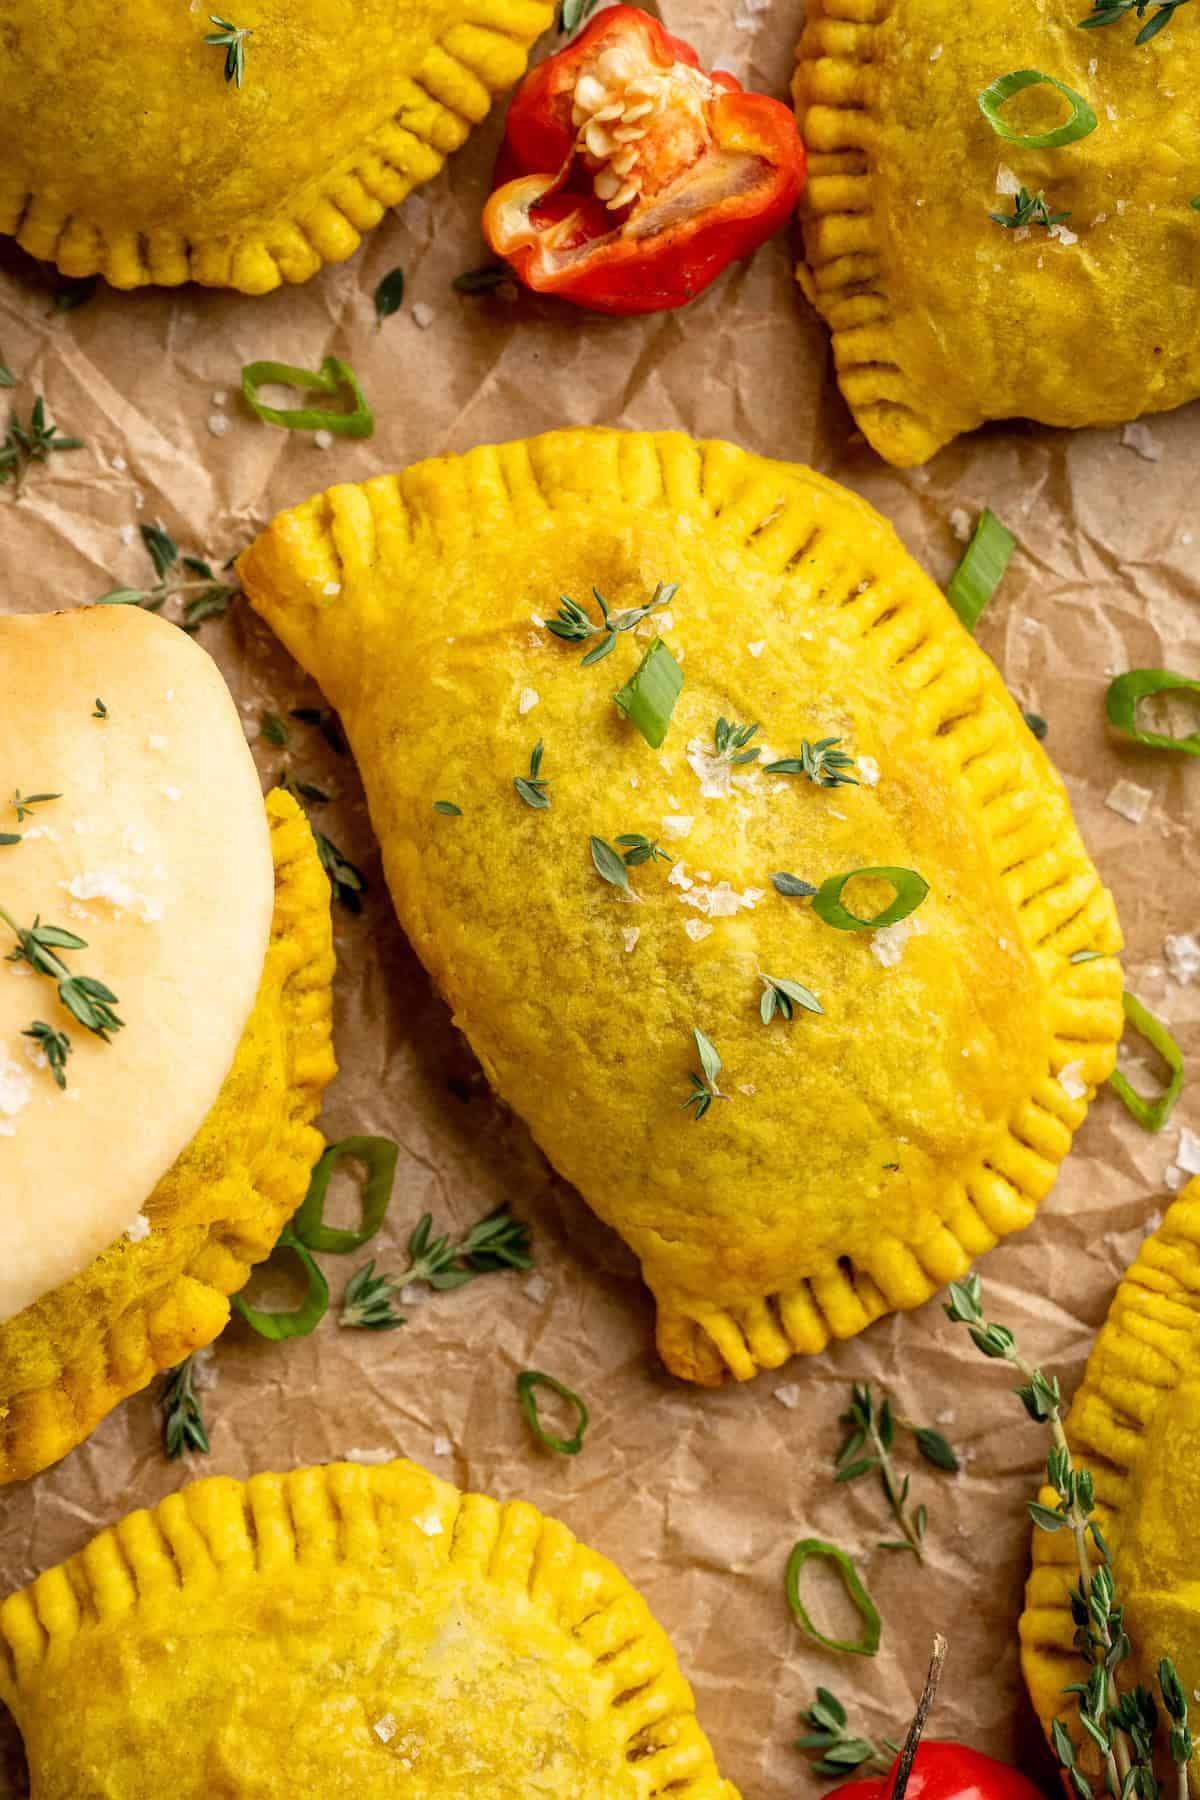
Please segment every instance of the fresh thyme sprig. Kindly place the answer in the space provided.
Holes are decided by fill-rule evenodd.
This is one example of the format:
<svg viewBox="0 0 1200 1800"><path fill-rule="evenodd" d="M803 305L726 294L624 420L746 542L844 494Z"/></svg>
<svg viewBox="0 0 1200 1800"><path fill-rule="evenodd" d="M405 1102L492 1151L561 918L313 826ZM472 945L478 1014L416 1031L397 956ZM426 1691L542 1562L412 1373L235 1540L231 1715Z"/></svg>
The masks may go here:
<svg viewBox="0 0 1200 1800"><path fill-rule="evenodd" d="M848 1717L845 1707L829 1690L818 1686L812 1706L800 1713L801 1722L811 1728L808 1733L794 1742L794 1748L809 1753L819 1753L817 1760L810 1764L811 1772L818 1775L844 1778L850 1771L874 1768L886 1775L901 1747L889 1739L884 1739L881 1748L865 1738L858 1737L848 1730Z"/></svg>
<svg viewBox="0 0 1200 1800"><path fill-rule="evenodd" d="M992 220L1007 229L1014 230L1025 227L1042 226L1048 233L1052 226L1064 222L1072 216L1070 211L1051 212L1043 190L1039 190L1035 196L1022 186L1013 198L1013 209L1011 213L993 212L989 215Z"/></svg>
<svg viewBox="0 0 1200 1800"><path fill-rule="evenodd" d="M195 555L181 555L177 545L165 528L157 524L143 524L140 528L142 540L159 579L148 589L116 588L99 597L95 605L135 605L152 612L158 612L169 599L185 599L183 629L193 632L207 619L223 615L240 590L237 584L220 581L208 561Z"/></svg>
<svg viewBox="0 0 1200 1800"><path fill-rule="evenodd" d="M252 28L239 28L218 15L210 15L210 22L219 27L217 32L206 34L204 41L207 45L224 48L226 52L224 68L225 83L233 82L240 90L245 68L245 42L253 33Z"/></svg>
<svg viewBox="0 0 1200 1800"><path fill-rule="evenodd" d="M764 766L764 772L778 774L802 774L815 784L827 788L835 788L844 785L859 785L857 778L844 772L854 766L854 758L835 747L842 741L839 737L828 737L814 742L802 740L800 757L781 759Z"/></svg>
<svg viewBox="0 0 1200 1800"><path fill-rule="evenodd" d="M791 979L759 975L765 987L760 1003L760 1012L763 1023L769 1025L777 1012L786 1020L791 1020L796 1006L813 1013L822 1014L824 1009L817 997L809 990Z"/></svg>
<svg viewBox="0 0 1200 1800"><path fill-rule="evenodd" d="M15 412L11 414L8 433L0 445L0 485L12 484L14 498L20 498L30 470L34 464L46 464L52 453L81 449L84 440L59 434L57 426L47 419L44 397L39 395L34 402L29 424L22 424Z"/></svg>
<svg viewBox="0 0 1200 1800"><path fill-rule="evenodd" d="M759 724L742 726L719 717L714 728L715 751L719 758L735 767L753 763L761 755L761 747L745 749L760 728Z"/></svg>
<svg viewBox="0 0 1200 1800"><path fill-rule="evenodd" d="M728 1099L717 1086L717 1078L723 1066L721 1057L715 1046L702 1030L694 1026L693 1034L702 1070L701 1076L689 1070L691 1091L681 1104L681 1109L695 1108L694 1118L697 1122L705 1116L714 1099Z"/></svg>
<svg viewBox="0 0 1200 1800"><path fill-rule="evenodd" d="M549 809L551 802L547 791L549 784L548 780L539 776L544 753L544 740L539 739L531 754L528 776L513 777L513 785L517 793L528 806L535 809Z"/></svg>
<svg viewBox="0 0 1200 1800"><path fill-rule="evenodd" d="M1093 0L1093 12L1078 22L1080 28L1089 29L1109 26L1122 20L1131 12L1135 12L1138 20L1145 20L1148 12L1152 15L1135 37L1135 45L1140 46L1149 42L1170 24L1176 10L1190 0Z"/></svg>
<svg viewBox="0 0 1200 1800"><path fill-rule="evenodd" d="M954 1472L959 1466L955 1452L940 1433L896 1418L886 1394L878 1404L869 1383L853 1383L850 1405L838 1421L847 1428L847 1435L836 1456L836 1483L849 1483L877 1471L885 1497L904 1535L902 1539L881 1540L880 1547L912 1550L921 1560L928 1521L927 1507L922 1503L909 1510L910 1475L898 1480L892 1458L897 1424L913 1434L922 1455L936 1467Z"/></svg>
<svg viewBox="0 0 1200 1800"><path fill-rule="evenodd" d="M60 1090L65 1090L67 1086L65 1070L66 1062L72 1050L70 1038L65 1032L59 1031L43 1021L36 1021L21 1034L32 1039L46 1057L51 1074Z"/></svg>
<svg viewBox="0 0 1200 1800"><path fill-rule="evenodd" d="M113 1010L119 999L105 984L91 977L72 974L57 954L58 950L87 949L87 941L61 928L41 924L39 914L31 928L20 928L4 909L0 907L0 919L14 932L18 946L8 954L6 961L27 962L34 971L56 981L60 1001L86 1029L107 1042L110 1034L122 1028L124 1023Z"/></svg>
<svg viewBox="0 0 1200 1800"><path fill-rule="evenodd" d="M621 847L623 860L628 868L638 867L647 862L661 860L669 864L674 860L656 841L636 832L617 835L614 841L616 845Z"/></svg>
<svg viewBox="0 0 1200 1800"><path fill-rule="evenodd" d="M210 1444L200 1402L195 1391L194 1354L166 1373L160 1396L160 1404L163 1410L163 1445L168 1458L175 1459L186 1451L210 1452Z"/></svg>
<svg viewBox="0 0 1200 1800"><path fill-rule="evenodd" d="M436 1291L452 1291L488 1273L531 1267L529 1228L502 1205L475 1223L461 1239L452 1240L447 1233L431 1240L432 1213L422 1215L408 1242L409 1265L398 1275L375 1274L373 1260L351 1278L345 1293L340 1320L341 1325L376 1330L393 1329L405 1323L405 1318L394 1310L390 1296L401 1288L424 1282Z"/></svg>
<svg viewBox="0 0 1200 1800"><path fill-rule="evenodd" d="M1063 1423L1061 1390L1057 1377L1048 1377L1020 1354L1012 1330L984 1317L981 1278L974 1274L948 1286L947 1317L966 1326L975 1345L987 1357L1009 1363L1024 1379L1015 1391L1032 1420L1048 1425L1053 1442L1047 1460L1047 1478L1059 1501L1053 1509L1035 1500L1026 1503L1034 1525L1048 1532L1069 1529L1074 1541L1079 1581L1069 1592L1077 1651L1091 1665L1088 1678L1063 1690L1077 1698L1080 1729L1097 1749L1104 1765L1106 1791L1125 1800L1158 1800L1161 1790L1153 1768L1158 1709L1148 1688L1141 1684L1122 1692L1118 1671L1133 1652L1117 1596L1112 1554L1094 1515L1094 1483L1090 1470L1075 1468ZM1180 1796L1187 1793L1187 1767L1194 1745L1188 1725L1186 1701L1173 1664L1164 1658L1157 1672L1162 1701L1171 1720L1170 1751L1180 1773ZM1095 1800L1091 1781L1078 1765L1074 1745L1060 1720L1052 1726L1052 1744L1077 1800Z"/></svg>
<svg viewBox="0 0 1200 1800"><path fill-rule="evenodd" d="M615 647L619 633L632 630L656 609L668 605L678 591L678 583L663 583L659 582L649 603L639 607L613 612L594 585L591 591L601 610L602 624L596 624L581 605L566 595L560 595L560 608L555 618L546 622L546 628L553 634L569 642L582 642L598 635L602 641L582 657L581 666L592 664L608 656Z"/></svg>
<svg viewBox="0 0 1200 1800"><path fill-rule="evenodd" d="M48 803L62 797L60 793L39 793L24 797L18 788L14 793L10 803L16 812L18 823L23 822L26 817L33 816L34 810L38 805Z"/></svg>

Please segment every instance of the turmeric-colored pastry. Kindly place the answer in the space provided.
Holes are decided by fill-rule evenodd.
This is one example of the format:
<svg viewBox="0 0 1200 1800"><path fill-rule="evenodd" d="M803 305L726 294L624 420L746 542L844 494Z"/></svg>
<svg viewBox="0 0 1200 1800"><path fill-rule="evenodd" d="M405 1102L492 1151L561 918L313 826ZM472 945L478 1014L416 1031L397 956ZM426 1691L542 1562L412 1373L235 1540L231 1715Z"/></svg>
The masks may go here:
<svg viewBox="0 0 1200 1800"><path fill-rule="evenodd" d="M1196 1567L1196 1523L1200 1507L1200 1182L1195 1179L1170 1207L1161 1226L1146 1240L1118 1289L1067 1418L1066 1429L1076 1467L1090 1469L1095 1481L1097 1522L1112 1553L1118 1593L1135 1658L1121 1681L1127 1691L1139 1680L1152 1687L1161 1658L1172 1658L1188 1697L1200 1687L1200 1597ZM1047 1732L1056 1716L1069 1728L1077 1716L1075 1698L1062 1692L1069 1683L1086 1680L1088 1670L1074 1649L1069 1591L1080 1580L1072 1533L1037 1532L1033 1539L1033 1562L1020 1629L1023 1671L1036 1710ZM1041 1500L1053 1509L1059 1498L1047 1488Z"/></svg>
<svg viewBox="0 0 1200 1800"><path fill-rule="evenodd" d="M304 815L283 791L263 800L237 711L213 661L182 631L139 609L116 605L53 615L0 617L0 957L0 1173L5 1251L0 1261L0 1483L32 1475L74 1448L119 1401L220 1333L229 1316L228 1302L303 1198L322 1140L311 1124L334 1068L330 1037L332 950L328 884Z"/></svg>
<svg viewBox="0 0 1200 1800"><path fill-rule="evenodd" d="M6 100L0 122L0 231L13 234L26 250L76 278L98 272L119 288L192 281L257 294L311 277L322 265L348 258L384 212L437 172L488 110L494 95L521 78L530 44L554 16L550 0L224 0L193 5L177 0L0 0L0 78Z"/></svg>
<svg viewBox="0 0 1200 1800"><path fill-rule="evenodd" d="M487 448L325 494L276 519L239 564L248 596L338 708L360 764L398 915L499 1092L522 1114L551 1161L635 1248L658 1304L658 1345L673 1371L704 1383L746 1376L922 1301L1005 1233L1029 1223L1113 1059L1123 1024L1116 915L1074 828L1064 787L990 664L881 518L856 497L812 472L680 436L580 430ZM820 885L877 866L899 868L903 902L883 880L849 882L842 899L860 918L895 917L877 930L852 930ZM625 702L663 742L655 749L612 697L633 679ZM776 874L810 886L779 893Z"/></svg>
<svg viewBox="0 0 1200 1800"><path fill-rule="evenodd" d="M794 92L810 161L800 284L831 327L839 382L861 430L884 458L901 466L923 462L949 440L987 420L1023 417L1058 426L1109 425L1178 406L1200 393L1200 155L1200 13L1194 7L1123 10L1099 28L1080 28L1089 6L1014 7L993 0L809 0ZM1004 130L1023 138L1068 135L1072 140L1036 147L998 134L978 101L998 78L1026 70L1048 77L987 103ZM1157 28L1150 41L1138 44L1139 21Z"/></svg>
<svg viewBox="0 0 1200 1800"><path fill-rule="evenodd" d="M255 1800L287 1794L414 1800L738 1800L733 1785L721 1779L666 1636L618 1569L530 1505L465 1494L407 1461L370 1468L347 1464L193 1483L152 1511L135 1512L0 1607L0 1696L18 1719L38 1800L207 1800L224 1793Z"/></svg>

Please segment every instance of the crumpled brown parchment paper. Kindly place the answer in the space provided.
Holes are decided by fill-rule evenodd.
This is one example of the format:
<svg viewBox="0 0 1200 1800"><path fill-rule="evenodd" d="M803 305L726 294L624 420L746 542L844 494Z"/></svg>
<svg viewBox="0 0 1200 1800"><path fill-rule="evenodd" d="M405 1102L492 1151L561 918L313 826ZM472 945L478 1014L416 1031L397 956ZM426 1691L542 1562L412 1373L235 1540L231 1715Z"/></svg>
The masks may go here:
<svg viewBox="0 0 1200 1800"><path fill-rule="evenodd" d="M382 1335L340 1330L332 1312L314 1337L275 1346L235 1322L217 1345L204 1398L212 1455L168 1464L150 1392L122 1406L81 1449L31 1484L0 1493L0 1591L23 1583L136 1505L150 1505L194 1475L290 1467L356 1453L405 1453L461 1485L535 1501L622 1565L669 1628L726 1772L753 1800L782 1800L817 1788L791 1743L817 1682L838 1692L868 1735L902 1734L938 1627L951 1644L934 1730L1050 1773L1019 1679L1015 1633L1028 1552L1024 1509L1045 1449L996 1366L979 1359L934 1304L741 1388L705 1394L666 1378L652 1356L652 1311L629 1254L552 1172L485 1083L393 921L354 766L301 724L283 753L257 735L264 706L281 715L318 697L245 605L201 631L239 700L266 784L285 764L334 795L314 816L372 884L362 918L336 911L338 1076L324 1110L327 1137L382 1132L402 1145L392 1216L371 1250L393 1269L420 1213L455 1231L504 1200L533 1225L537 1268L411 1305L405 1329ZM786 235L682 312L630 322L592 317L528 297L458 297L451 279L486 260L477 221L500 128L497 114L440 177L376 230L354 262L263 301L204 291L109 293L58 317L38 271L9 253L0 272L0 350L20 379L13 399L26 415L35 393L87 448L34 472L21 504L0 493L3 608L53 610L153 578L136 526L161 520L184 549L223 564L273 512L318 490L440 453L573 422L680 428L813 465L862 492L890 518L934 579L945 580L962 548L955 531L988 503L1018 536L1020 550L978 634L1024 707L1042 713L1088 843L1122 908L1129 985L1171 1028L1200 1071L1200 978L1174 979L1163 952L1166 935L1200 931L1200 765L1124 745L1106 729L1102 693L1112 674L1146 664L1200 673L1199 409L1159 418L1133 434L998 427L948 449L925 471L890 471L858 439L832 379L826 336L795 290ZM1036 1224L982 1261L990 1308L1072 1389L1119 1274L1164 1206L1182 1124L1200 1131L1200 1074L1161 1137L1144 1135L1112 1094L1102 1094ZM887 1387L900 1414L939 1426L964 1458L957 1477L913 1464L914 1492L931 1510L926 1562L874 1547L890 1530L875 1482L835 1489L830 1468L852 1379ZM351 360L377 410L375 437L326 450L253 420L236 394L241 364L264 357L315 368L330 351ZM811 1533L852 1551L885 1619L875 1660L831 1656L803 1638L784 1604L781 1576L792 1542ZM791 0L662 0L666 23L749 84L784 95L801 18ZM594 1417L582 1456L553 1459L531 1443L513 1396L516 1370L545 1368L585 1395ZM371 294L395 265L408 277L404 310L377 329ZM1105 805L1122 777L1152 793L1140 826ZM363 1255L324 1259L336 1302Z"/></svg>

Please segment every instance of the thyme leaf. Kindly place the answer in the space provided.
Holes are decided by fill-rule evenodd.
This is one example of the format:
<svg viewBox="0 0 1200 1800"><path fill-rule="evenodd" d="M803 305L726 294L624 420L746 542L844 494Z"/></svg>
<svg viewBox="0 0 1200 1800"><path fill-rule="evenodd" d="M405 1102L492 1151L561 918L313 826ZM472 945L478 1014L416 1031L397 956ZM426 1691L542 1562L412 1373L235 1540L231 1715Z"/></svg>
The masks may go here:
<svg viewBox="0 0 1200 1800"><path fill-rule="evenodd" d="M109 715L107 707L105 703L100 697L96 697L94 709L92 717L101 720L107 719Z"/></svg>
<svg viewBox="0 0 1200 1800"><path fill-rule="evenodd" d="M848 1728L848 1717L845 1707L829 1690L819 1686L811 1706L799 1714L801 1723L809 1727L808 1733L794 1741L795 1748L818 1757L810 1766L814 1774L844 1778L852 1771L873 1768L887 1774L900 1747L887 1738L879 1749L869 1740L855 1736Z"/></svg>
<svg viewBox="0 0 1200 1800"><path fill-rule="evenodd" d="M59 793L40 793L24 797L18 788L14 793L10 803L16 812L18 823L23 822L27 816L33 816L34 809L38 806L55 800L63 796Z"/></svg>
<svg viewBox="0 0 1200 1800"><path fill-rule="evenodd" d="M800 757L781 759L764 766L764 772L779 774L802 774L815 784L827 788L835 788L845 785L859 785L857 778L844 772L854 766L854 758L837 748L842 740L838 737L828 737L814 742L802 740Z"/></svg>
<svg viewBox="0 0 1200 1800"><path fill-rule="evenodd" d="M29 423L24 425L15 412L11 413L8 433L0 445L0 485L12 484L14 498L20 498L30 471L35 464L45 465L53 453L83 448L83 439L61 435L56 425L47 418L45 400L40 394L34 402ZM0 385L13 385L10 381Z"/></svg>
<svg viewBox="0 0 1200 1800"><path fill-rule="evenodd" d="M722 1068L722 1059L714 1044L699 1027L693 1027L693 1034L703 1074L697 1075L693 1070L688 1075L691 1091L680 1104L683 1110L695 1107L694 1118L697 1122L705 1116L714 1099L728 1099L717 1086L717 1078Z"/></svg>
<svg viewBox="0 0 1200 1800"><path fill-rule="evenodd" d="M628 893L632 893L626 864L619 852L605 840L593 835L589 840L591 858L594 868L604 881Z"/></svg>
<svg viewBox="0 0 1200 1800"><path fill-rule="evenodd" d="M67 1086L65 1066L72 1049L71 1041L66 1033L55 1029L43 1021L36 1021L21 1034L32 1039L45 1056L52 1076L60 1090L65 1090Z"/></svg>
<svg viewBox="0 0 1200 1800"><path fill-rule="evenodd" d="M285 747L288 742L288 730L282 719L272 712L264 711L261 717L261 734L266 741L278 747Z"/></svg>
<svg viewBox="0 0 1200 1800"><path fill-rule="evenodd" d="M461 1238L453 1241L447 1233L432 1239L432 1213L421 1216L408 1241L408 1266L397 1275L376 1274L373 1259L348 1282L340 1318L341 1325L375 1330L394 1329L406 1322L392 1305L392 1295L404 1287L424 1283L436 1291L453 1291L488 1273L531 1268L529 1228L502 1205L476 1222Z"/></svg>
<svg viewBox="0 0 1200 1800"><path fill-rule="evenodd" d="M1176 10L1190 0L1093 0L1093 8L1088 17L1078 21L1080 28L1091 29L1109 26L1122 20L1133 11L1139 21L1147 19L1147 13L1151 15L1135 38L1135 46L1142 46L1149 42L1170 24Z"/></svg>
<svg viewBox="0 0 1200 1800"><path fill-rule="evenodd" d="M209 618L222 616L240 591L239 585L220 581L207 560L192 554L182 556L175 541L161 524L144 524L139 528L143 545L152 562L157 579L149 588L116 588L99 597L95 605L133 605L158 613L169 599L184 601L182 628L191 633Z"/></svg>
<svg viewBox="0 0 1200 1800"><path fill-rule="evenodd" d="M1070 211L1051 212L1042 189L1035 196L1022 186L1013 198L1013 209L1012 213L992 212L989 216L993 221L1010 230L1036 226L1040 226L1049 232L1052 226L1063 222L1072 216Z"/></svg>
<svg viewBox="0 0 1200 1800"><path fill-rule="evenodd" d="M332 897L349 911L358 915L362 910L361 895L369 889L367 879L360 870L347 859L335 843L325 834L314 828L313 833L320 862L331 884Z"/></svg>
<svg viewBox="0 0 1200 1800"><path fill-rule="evenodd" d="M560 34L567 34L576 31L590 16L598 4L598 0L560 0L557 15L557 29Z"/></svg>
<svg viewBox="0 0 1200 1800"><path fill-rule="evenodd" d="M761 748L745 749L760 728L758 723L746 726L735 724L719 716L714 729L715 754L724 761L735 767L753 763L761 755Z"/></svg>
<svg viewBox="0 0 1200 1800"><path fill-rule="evenodd" d="M597 663L612 652L620 633L631 631L657 608L667 606L678 591L678 583L658 583L649 602L642 606L613 612L596 586L592 587L592 593L601 611L602 623L596 624L582 605L565 595L560 595L560 609L553 619L546 621L546 627L551 633L568 642L583 642L597 635L601 641L582 658L581 666Z"/></svg>
<svg viewBox="0 0 1200 1800"><path fill-rule="evenodd" d="M909 1507L911 1477L898 1477L892 1455L897 1425L913 1433L923 1457L948 1473L958 1469L958 1458L940 1433L896 1418L887 1394L877 1400L870 1383L853 1383L849 1409L838 1418L847 1431L836 1458L836 1483L849 1483L877 1471L883 1494L904 1535L901 1539L883 1540L879 1547L911 1550L922 1560L929 1515L924 1504Z"/></svg>
<svg viewBox="0 0 1200 1800"><path fill-rule="evenodd" d="M399 311L403 303L405 288L405 274L402 268L396 267L383 277L376 288L374 296L374 303L378 327L382 327L384 321Z"/></svg>
<svg viewBox="0 0 1200 1800"><path fill-rule="evenodd" d="M174 1460L186 1451L195 1451L206 1454L210 1451L210 1443L200 1403L195 1391L195 1363L192 1355L166 1373L159 1398L163 1413L163 1445L167 1457Z"/></svg>
<svg viewBox="0 0 1200 1800"><path fill-rule="evenodd" d="M760 1012L763 1024L769 1025L777 1012L786 1020L791 1020L796 1006L813 1013L822 1014L824 1009L814 993L791 979L759 975L765 987L760 1003Z"/></svg>
<svg viewBox="0 0 1200 1800"><path fill-rule="evenodd" d="M41 924L39 914L31 928L20 928L4 909L0 907L0 919L13 931L18 945L5 959L12 962L26 962L37 973L55 980L60 1002L86 1029L106 1042L125 1024L112 1008L119 1003L116 995L101 981L84 975L73 975L56 952L88 948L86 941L63 928Z"/></svg>
<svg viewBox="0 0 1200 1800"><path fill-rule="evenodd" d="M542 810L549 809L551 802L547 791L549 784L548 779L539 777L544 751L544 740L539 739L531 754L528 777L514 777L513 785L517 793L529 807Z"/></svg>
<svg viewBox="0 0 1200 1800"><path fill-rule="evenodd" d="M1073 1539L1078 1580L1068 1596L1075 1627L1075 1647L1088 1666L1087 1678L1062 1690L1076 1699L1079 1727L1101 1753L1106 1793L1157 1800L1161 1790L1155 1774L1155 1740L1158 1733L1157 1707L1148 1686L1125 1686L1121 1667L1133 1654L1118 1593L1110 1549L1095 1517L1095 1486L1091 1469L1075 1465L1063 1425L1060 1383L1023 1358L1011 1329L985 1317L981 1279L973 1273L949 1285L945 1312L953 1322L965 1324L976 1347L989 1359L1005 1361L1024 1378L1015 1390L1030 1418L1049 1427L1051 1442L1046 1464L1047 1482L1058 1504L1029 1501L1028 1511L1036 1527L1047 1532L1067 1531ZM1181 1795L1195 1744L1188 1725L1187 1702L1173 1662L1165 1658L1158 1666L1159 1691L1170 1722L1169 1749L1181 1777ZM1077 1762L1071 1737L1058 1719L1052 1729L1052 1747L1078 1800L1094 1800L1094 1787Z"/></svg>
<svg viewBox="0 0 1200 1800"><path fill-rule="evenodd" d="M627 867L632 868L656 860L661 860L669 864L674 860L655 840L636 833L625 833L617 836L613 842L622 848L623 861Z"/></svg>
<svg viewBox="0 0 1200 1800"><path fill-rule="evenodd" d="M224 78L227 84L234 83L239 90L242 85L245 66L245 42L253 33L252 28L240 28L218 15L210 15L210 22L219 28L217 32L206 34L204 41L207 45L225 48Z"/></svg>

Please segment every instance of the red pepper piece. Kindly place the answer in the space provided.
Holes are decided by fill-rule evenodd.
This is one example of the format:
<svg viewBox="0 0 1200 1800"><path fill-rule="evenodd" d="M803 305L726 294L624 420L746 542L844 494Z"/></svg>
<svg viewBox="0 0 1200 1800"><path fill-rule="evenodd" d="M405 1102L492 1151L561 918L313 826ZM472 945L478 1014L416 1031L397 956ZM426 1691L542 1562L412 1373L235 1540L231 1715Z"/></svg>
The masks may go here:
<svg viewBox="0 0 1200 1800"><path fill-rule="evenodd" d="M923 1742L916 1751L904 1792L904 1800L1044 1800L1041 1791L1019 1771L980 1752L953 1742ZM901 1760L899 1756L888 1776L851 1781L832 1790L828 1800L891 1800Z"/></svg>
<svg viewBox="0 0 1200 1800"><path fill-rule="evenodd" d="M805 154L793 113L780 101L744 92L731 74L704 72L692 47L667 34L658 21L628 5L602 10L572 44L534 70L520 86L510 107L492 195L482 216L485 239L524 285L602 312L642 314L681 306L703 290L731 260L749 255L790 217L805 182Z"/></svg>

